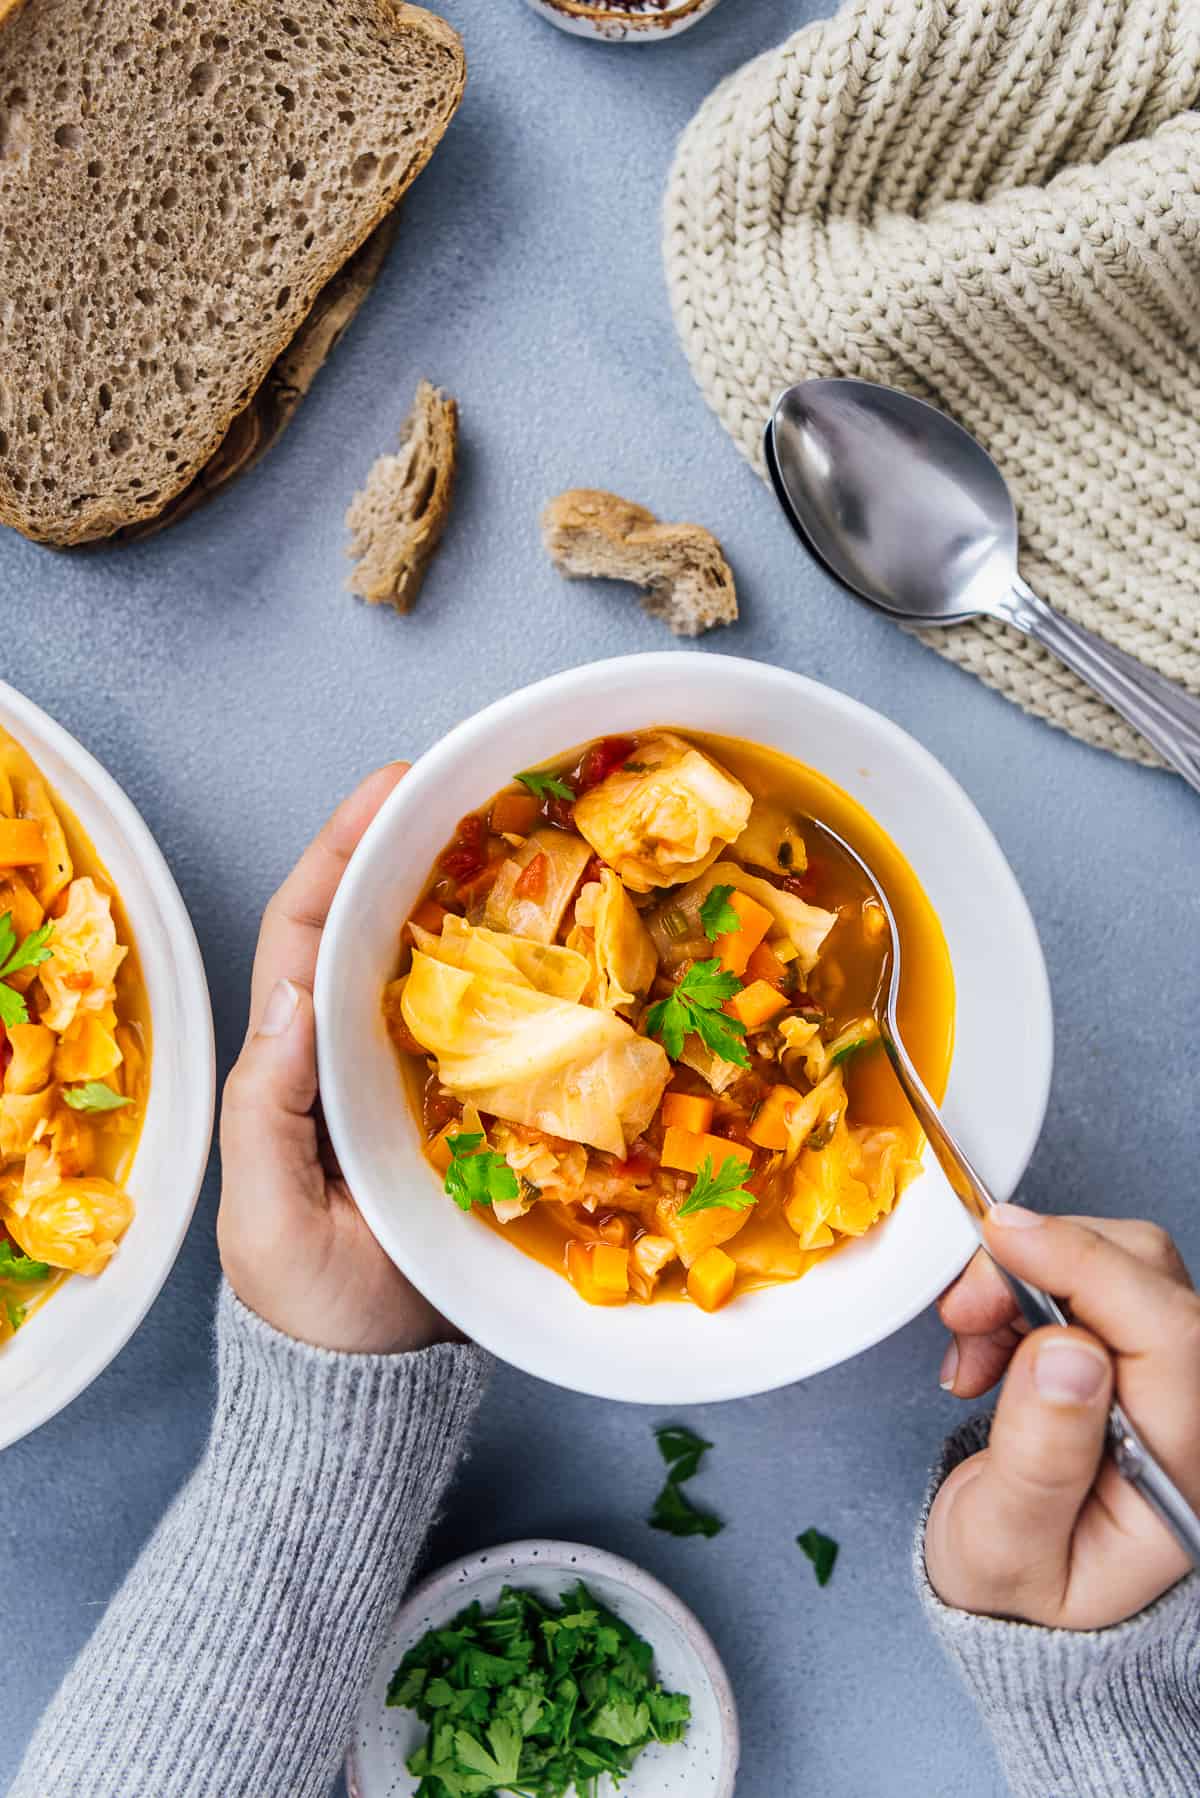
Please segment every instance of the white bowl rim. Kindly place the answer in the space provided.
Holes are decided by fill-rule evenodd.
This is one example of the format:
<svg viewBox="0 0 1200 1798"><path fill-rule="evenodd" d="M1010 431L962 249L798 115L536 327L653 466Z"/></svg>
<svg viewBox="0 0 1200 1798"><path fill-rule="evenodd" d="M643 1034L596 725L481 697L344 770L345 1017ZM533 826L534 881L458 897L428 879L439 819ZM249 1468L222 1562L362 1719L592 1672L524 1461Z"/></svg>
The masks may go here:
<svg viewBox="0 0 1200 1798"><path fill-rule="evenodd" d="M691 664L711 670L714 663L799 698L809 691L920 765L932 787L955 806L960 823L1005 889L1013 921L1023 935L1030 1003L1039 1029L1026 1043L1035 1088L1023 1131L1010 1145L1013 1191L1031 1160L1048 1108L1053 1064L1053 1017L1049 980L1037 930L1025 896L997 840L964 788L925 746L884 713L813 677L752 659L698 650L661 650L596 660L553 673L499 698L451 728L413 763L410 774L387 798L358 845L343 874L325 925L314 984L318 1060L324 1117L341 1168L369 1227L398 1265L452 1324L522 1372L595 1398L660 1406L724 1402L777 1389L853 1358L910 1323L958 1276L978 1244L974 1224L946 1233L944 1255L931 1257L925 1279L907 1289L894 1305L877 1311L857 1347L795 1370L763 1369L753 1381L699 1394L672 1383L643 1393L625 1387L616 1393L601 1375L550 1374L527 1345L535 1333L496 1345L484 1320L459 1314L455 1282L416 1264L362 1175L354 1134L347 1122L340 1079L321 1051L330 1029L335 987L335 945L354 914L377 847L389 837L393 816L408 809L473 742L500 734L506 724L550 694L557 698L604 678L644 681ZM657 719L687 728L684 719Z"/></svg>
<svg viewBox="0 0 1200 1798"><path fill-rule="evenodd" d="M449 1562L428 1577L406 1597L391 1626L391 1636L413 1628L413 1621L461 1588L464 1605L469 1603L469 1584L477 1577L494 1573L497 1562L507 1561L518 1580L521 1569L536 1566L561 1567L566 1575L586 1580L591 1572L633 1591L669 1618L695 1651L711 1687L721 1721L723 1750L718 1787L712 1798L733 1798L740 1757L740 1722L732 1684L712 1638L693 1611L668 1586L634 1562L609 1551L559 1539L524 1538L491 1547ZM361 1777L353 1747L346 1760L347 1782L353 1792Z"/></svg>
<svg viewBox="0 0 1200 1798"><path fill-rule="evenodd" d="M98 1353L81 1355L69 1378L39 1402L23 1406L15 1399L0 1421L0 1451L43 1425L74 1401L122 1351L149 1312L173 1268L194 1215L211 1151L216 1095L215 1035L210 995L202 955L189 912L163 854L144 819L123 788L91 752L47 712L8 683L0 679L0 724L11 718L69 763L112 819L116 831L136 853L177 955L177 969L188 1031L196 1031L197 1065L203 1084L189 1120L183 1120L177 1150L179 1189L188 1195L137 1303L125 1307L120 1325L100 1341ZM79 819L90 838L87 819Z"/></svg>

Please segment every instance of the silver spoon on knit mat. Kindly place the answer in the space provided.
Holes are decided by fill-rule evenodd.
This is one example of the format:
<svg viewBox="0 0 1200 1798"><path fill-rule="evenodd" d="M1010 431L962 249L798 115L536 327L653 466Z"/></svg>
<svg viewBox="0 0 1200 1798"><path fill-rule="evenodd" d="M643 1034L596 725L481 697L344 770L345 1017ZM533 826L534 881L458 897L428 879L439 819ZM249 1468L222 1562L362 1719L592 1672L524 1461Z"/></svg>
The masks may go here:
<svg viewBox="0 0 1200 1798"><path fill-rule="evenodd" d="M1034 594L1019 575L1016 507L1000 470L975 438L941 411L905 393L856 378L806 380L783 392L764 432L766 461L781 505L808 547L838 580L891 615L922 626L955 625L984 615L1013 626L1053 652L1120 714L1196 789L1200 791L1200 699L1067 618Z"/></svg>
<svg viewBox="0 0 1200 1798"><path fill-rule="evenodd" d="M887 949L873 1008L882 1043L900 1085L953 1191L978 1226L996 1201L925 1086L902 1038L898 1012L901 977L901 934L884 886L858 851L828 825L813 818L803 819L804 835L810 846L824 837L857 866L883 911L888 927ZM1122 1406L1114 1401L1109 1414L1108 1445L1115 1467L1155 1511L1196 1565L1200 1564L1200 1517L1144 1442ZM997 1265L1031 1327L1069 1324L1072 1320L1060 1300Z"/></svg>

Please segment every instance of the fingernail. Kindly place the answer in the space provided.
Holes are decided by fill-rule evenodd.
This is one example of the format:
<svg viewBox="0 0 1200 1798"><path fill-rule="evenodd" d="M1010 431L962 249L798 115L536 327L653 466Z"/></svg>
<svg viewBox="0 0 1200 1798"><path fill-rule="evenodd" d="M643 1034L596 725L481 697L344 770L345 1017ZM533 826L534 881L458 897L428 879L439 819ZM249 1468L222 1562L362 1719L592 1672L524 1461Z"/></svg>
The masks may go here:
<svg viewBox="0 0 1200 1798"><path fill-rule="evenodd" d="M1039 1348L1034 1371L1035 1386L1040 1396L1051 1403L1066 1406L1087 1405L1096 1398L1106 1383L1109 1364L1099 1351L1093 1350L1073 1339L1050 1339Z"/></svg>
<svg viewBox="0 0 1200 1798"><path fill-rule="evenodd" d="M258 1030L260 1036L273 1037L282 1035L289 1027L295 1015L299 999L298 990L290 980L283 979L276 984L269 997Z"/></svg>
<svg viewBox="0 0 1200 1798"><path fill-rule="evenodd" d="M957 1341L952 1338L947 1348L941 1367L939 1375L939 1384L942 1390L952 1393L957 1374L959 1362L959 1352Z"/></svg>
<svg viewBox="0 0 1200 1798"><path fill-rule="evenodd" d="M1002 1203L993 1207L989 1213L990 1220L1000 1227L1013 1229L1034 1227L1041 1224L1042 1218L1036 1213L1026 1208L1009 1203Z"/></svg>

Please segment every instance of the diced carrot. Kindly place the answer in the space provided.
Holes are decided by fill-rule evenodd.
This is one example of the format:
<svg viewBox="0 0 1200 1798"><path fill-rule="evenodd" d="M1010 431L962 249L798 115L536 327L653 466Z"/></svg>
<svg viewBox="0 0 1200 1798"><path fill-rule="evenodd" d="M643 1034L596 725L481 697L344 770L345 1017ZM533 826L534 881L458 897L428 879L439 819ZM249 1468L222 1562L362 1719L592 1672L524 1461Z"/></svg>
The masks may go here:
<svg viewBox="0 0 1200 1798"><path fill-rule="evenodd" d="M677 1092L668 1092L662 1101L661 1116L665 1127L675 1126L682 1130L702 1135L707 1132L711 1124L714 1110L713 1099Z"/></svg>
<svg viewBox="0 0 1200 1798"><path fill-rule="evenodd" d="M757 946L747 961L746 972L753 981L763 981L776 988L781 988L788 977L788 971L785 962L779 958L770 944L763 942Z"/></svg>
<svg viewBox="0 0 1200 1798"><path fill-rule="evenodd" d="M689 1295L695 1303L708 1312L714 1312L723 1306L731 1296L736 1278L737 1268L733 1259L720 1248L714 1247L707 1250L694 1261L687 1274L687 1287Z"/></svg>
<svg viewBox="0 0 1200 1798"><path fill-rule="evenodd" d="M629 1250L603 1242L587 1243L572 1239L567 1246L566 1260L568 1276L578 1292L587 1302L597 1305L618 1305L627 1302L629 1289Z"/></svg>
<svg viewBox="0 0 1200 1798"><path fill-rule="evenodd" d="M445 919L449 915L446 907L430 895L422 900L412 914L409 922L434 935L440 935Z"/></svg>
<svg viewBox="0 0 1200 1798"><path fill-rule="evenodd" d="M789 1147L790 1135L788 1128L788 1118L803 1101L801 1095L792 1087L781 1084L773 1087L763 1100L748 1130L749 1139L758 1146L771 1150L784 1150Z"/></svg>
<svg viewBox="0 0 1200 1798"><path fill-rule="evenodd" d="M787 997L763 980L754 980L731 998L724 1007L725 1011L744 1025L748 1031L759 1028L787 1006Z"/></svg>
<svg viewBox="0 0 1200 1798"><path fill-rule="evenodd" d="M0 818L0 865L9 867L39 864L46 860L46 840L41 822L35 819L15 818Z"/></svg>
<svg viewBox="0 0 1200 1798"><path fill-rule="evenodd" d="M755 900L735 889L729 897L729 903L740 919L739 928L718 937L714 946L723 970L740 976L745 972L750 956L762 941L774 923L773 915Z"/></svg>
<svg viewBox="0 0 1200 1798"><path fill-rule="evenodd" d="M692 1173L698 1172L705 1159L710 1159L713 1171L717 1172L725 1160L732 1156L749 1163L754 1152L748 1146L717 1135L694 1132L671 1125L665 1132L661 1161L664 1167Z"/></svg>
<svg viewBox="0 0 1200 1798"><path fill-rule="evenodd" d="M513 890L515 898L539 902L545 897L550 869L549 856L543 851L538 851L524 868L516 880Z"/></svg>
<svg viewBox="0 0 1200 1798"><path fill-rule="evenodd" d="M527 836L533 828L539 816L539 801L529 792L508 791L499 794L492 804L490 819L490 829L501 836L507 834Z"/></svg>

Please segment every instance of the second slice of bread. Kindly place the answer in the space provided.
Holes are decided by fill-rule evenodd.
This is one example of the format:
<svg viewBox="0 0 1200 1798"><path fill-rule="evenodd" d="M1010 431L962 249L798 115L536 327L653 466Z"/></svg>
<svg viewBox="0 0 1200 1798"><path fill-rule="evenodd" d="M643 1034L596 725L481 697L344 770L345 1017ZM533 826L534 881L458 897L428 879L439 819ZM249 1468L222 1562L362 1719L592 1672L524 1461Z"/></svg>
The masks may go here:
<svg viewBox="0 0 1200 1798"><path fill-rule="evenodd" d="M46 542L78 543L154 515L190 482L252 397L325 284L389 210L430 157L462 95L466 71L460 42L449 26L425 11L388 0L220 0L30 0L0 31L0 520Z"/></svg>

